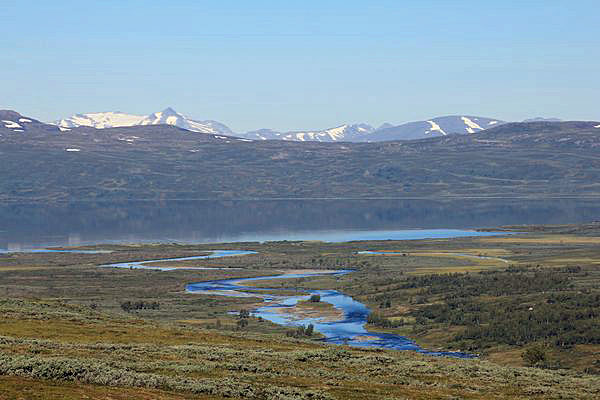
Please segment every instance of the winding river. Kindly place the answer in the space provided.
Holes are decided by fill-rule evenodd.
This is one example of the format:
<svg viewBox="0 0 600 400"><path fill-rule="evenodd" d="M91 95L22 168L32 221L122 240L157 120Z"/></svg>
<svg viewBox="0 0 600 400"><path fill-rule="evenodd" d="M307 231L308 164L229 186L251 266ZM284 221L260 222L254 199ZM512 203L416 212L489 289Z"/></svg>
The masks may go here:
<svg viewBox="0 0 600 400"><path fill-rule="evenodd" d="M279 275L206 281L186 285L186 291L190 293L239 297L261 298L266 304L252 311L252 315L285 326L296 326L313 324L314 329L324 335L324 342L362 347L374 347L398 350L411 350L430 355L464 358L473 358L477 356L468 353L435 351L423 349L406 337L394 334L370 332L365 327L370 310L363 304L346 295L334 290L304 290L302 295L279 295L265 292L278 292L279 288L256 288L247 283L266 280L300 278L323 275L341 276L353 272L352 270L324 270L324 271L305 273L285 273ZM180 269L219 269L221 268L188 267L183 268L154 266L151 263L171 261L172 262L255 254L251 251L215 250L208 255L180 258L163 259L121 263L103 265L102 267L119 268L171 270ZM281 312L281 308L294 307L299 301L307 300L314 294L320 295L320 301L330 304L342 313L342 318L334 321L321 317L312 317L302 318L290 313Z"/></svg>
<svg viewBox="0 0 600 400"><path fill-rule="evenodd" d="M200 267L165 267L149 265L150 264L160 262L175 262L196 260L218 258L243 255L256 254L256 252L252 251L228 250L209 250L207 255L178 258L173 258L149 260L101 265L100 267L109 268L145 269L167 271L180 269L191 270L209 270L232 269L236 268L222 268Z"/></svg>
<svg viewBox="0 0 600 400"><path fill-rule="evenodd" d="M242 297L262 298L264 305L252 311L253 315L283 326L298 326L312 324L316 330L322 334L325 342L362 347L374 347L398 350L411 350L430 355L464 358L474 358L476 355L460 352L448 352L427 350L420 347L413 341L403 336L394 334L371 332L365 328L370 311L367 306L335 290L298 290L302 295L283 295L273 294L282 289L274 288L255 288L248 283L265 280L300 278L323 275L341 276L353 272L352 270L325 270L302 273L297 271L278 275L239 279L230 279L206 281L186 285L186 291L190 293ZM207 255L188 257L148 260L100 265L105 268L150 269L166 271L179 269L194 270L227 269L232 268L186 267L167 267L151 264L156 263L185 261L257 254L253 251L229 250L210 250ZM299 301L307 300L313 295L319 295L321 302L330 304L339 311L341 318L307 317L292 313L282 312L282 309L294 307ZM98 253L111 252L103 250L59 250L37 249L26 252L53 252ZM444 253L449 255L493 260L507 262L500 258L480 256L458 253ZM391 251L365 251L356 254L387 255L397 255L402 253ZM13 251L0 250L0 254ZM487 236L491 233L483 233Z"/></svg>
<svg viewBox="0 0 600 400"><path fill-rule="evenodd" d="M188 284L185 289L191 293L214 294L237 297L256 297L264 299L265 305L254 310L252 315L268 320L274 323L286 326L296 326L313 324L316 331L320 332L324 337L325 342L363 347L375 347L399 350L411 350L432 355L471 358L476 357L468 353L431 351L420 348L415 342L403 336L393 334L369 332L365 327L370 310L363 304L346 295L334 290L307 290L301 295L290 296L259 293L263 291L276 291L282 289L268 288L261 288L258 292L256 287L246 285L247 283L264 280L299 278L328 274L338 276L350 273L353 270L337 270L318 273L294 273L243 279L237 279L217 280ZM281 308L294 307L299 301L307 300L314 294L320 295L320 301L330 304L343 313L343 318L335 321L330 321L326 318L318 317L300 318L293 314L281 312Z"/></svg>

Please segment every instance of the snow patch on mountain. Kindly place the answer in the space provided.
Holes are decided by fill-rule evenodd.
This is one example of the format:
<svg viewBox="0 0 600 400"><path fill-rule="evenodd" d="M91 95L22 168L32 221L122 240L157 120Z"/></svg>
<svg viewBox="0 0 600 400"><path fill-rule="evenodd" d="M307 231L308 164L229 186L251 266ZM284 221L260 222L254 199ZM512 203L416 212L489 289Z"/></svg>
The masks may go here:
<svg viewBox="0 0 600 400"><path fill-rule="evenodd" d="M5 125L6 128L11 129L20 129L23 127L16 122L8 120L2 120L2 121Z"/></svg>
<svg viewBox="0 0 600 400"><path fill-rule="evenodd" d="M464 121L464 122L466 126L466 129L468 133L475 133L475 130L481 130L485 129L480 127L479 125L469 118L464 116L460 118Z"/></svg>
<svg viewBox="0 0 600 400"><path fill-rule="evenodd" d="M342 126L326 130L325 132L326 134L331 140L335 141L344 137L344 135L348 127L348 125L342 125Z"/></svg>
<svg viewBox="0 0 600 400"><path fill-rule="evenodd" d="M431 120L426 121L431 125L431 129L427 131L426 132L426 133L430 133L434 131L438 131L439 132L443 135L447 135L445 131L435 122Z"/></svg>

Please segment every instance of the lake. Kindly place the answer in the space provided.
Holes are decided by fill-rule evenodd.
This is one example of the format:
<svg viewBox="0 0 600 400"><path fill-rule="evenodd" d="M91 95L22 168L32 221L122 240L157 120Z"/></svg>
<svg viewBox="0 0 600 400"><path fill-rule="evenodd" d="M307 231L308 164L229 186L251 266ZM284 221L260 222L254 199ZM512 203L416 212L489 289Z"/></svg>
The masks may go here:
<svg viewBox="0 0 600 400"><path fill-rule="evenodd" d="M92 202L79 202L48 204L0 204L0 249L23 249L54 245L78 245L98 243L171 242L202 243L279 240L327 240L336 241L366 239L408 239L409 229L465 229L517 224L555 224L587 222L600 219L600 202L592 200L555 199L543 200L484 199L442 200L265 200L243 201L138 201L114 203Z"/></svg>

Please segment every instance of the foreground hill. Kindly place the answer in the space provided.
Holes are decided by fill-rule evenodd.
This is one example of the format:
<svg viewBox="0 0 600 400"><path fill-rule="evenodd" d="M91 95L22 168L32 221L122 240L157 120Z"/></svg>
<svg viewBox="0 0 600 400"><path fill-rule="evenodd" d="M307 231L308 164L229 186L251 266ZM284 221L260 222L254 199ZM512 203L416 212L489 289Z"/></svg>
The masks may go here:
<svg viewBox="0 0 600 400"><path fill-rule="evenodd" d="M560 398L593 399L599 394L599 378L570 372L506 367L484 361L432 358L410 353L328 347L302 340L294 340L243 332L217 332L149 321L140 318L113 315L83 307L61 305L56 302L0 299L0 308L4 311L0 318L0 397L50 399L62 398L117 399L221 399L227 398L297 400L374 399L400 398L425 399L470 398L475 399L501 398L505 399ZM24 391L35 396L23 397Z"/></svg>
<svg viewBox="0 0 600 400"><path fill-rule="evenodd" d="M0 183L0 200L97 199L194 199L343 197L350 198L394 197L497 197L600 196L600 122L533 122L506 124L474 134L445 136L413 141L366 143L333 143L270 141L256 141L212 134L204 135L165 125L127 127L98 130L91 128L77 128L62 134L40 130L17 134L0 127L0 165L4 178Z"/></svg>

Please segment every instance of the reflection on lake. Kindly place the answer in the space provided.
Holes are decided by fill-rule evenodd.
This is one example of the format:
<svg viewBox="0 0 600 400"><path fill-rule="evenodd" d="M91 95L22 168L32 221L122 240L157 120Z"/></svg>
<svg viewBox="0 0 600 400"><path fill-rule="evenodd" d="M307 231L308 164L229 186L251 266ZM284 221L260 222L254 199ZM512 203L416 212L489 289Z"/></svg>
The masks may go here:
<svg viewBox="0 0 600 400"><path fill-rule="evenodd" d="M600 202L592 200L554 200L467 199L447 201L415 200L292 200L135 202L105 203L80 202L51 204L0 204L0 248L9 249L40 247L47 245L75 245L95 243L144 242L185 242L200 243L246 241L319 239L323 240L382 239L393 238L393 231L414 228L426 228L431 229L493 227L512 224L553 224L587 222L600 218Z"/></svg>

